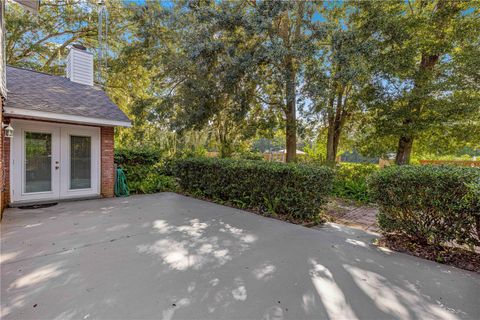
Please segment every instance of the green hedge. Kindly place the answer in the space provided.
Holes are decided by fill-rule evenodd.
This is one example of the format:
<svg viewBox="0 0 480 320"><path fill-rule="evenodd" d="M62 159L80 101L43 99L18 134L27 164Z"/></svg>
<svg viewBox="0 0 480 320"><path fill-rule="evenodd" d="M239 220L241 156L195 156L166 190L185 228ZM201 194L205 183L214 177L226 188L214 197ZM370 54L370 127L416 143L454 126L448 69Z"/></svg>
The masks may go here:
<svg viewBox="0 0 480 320"><path fill-rule="evenodd" d="M153 165L157 163L161 160L161 152L155 149L151 148L137 148L133 149L119 148L120 149L115 149L114 156L115 163L125 165Z"/></svg>
<svg viewBox="0 0 480 320"><path fill-rule="evenodd" d="M281 163L247 160L222 159L190 158L175 161L175 174L179 181L180 187L186 192L210 198L229 202L243 208L259 209L260 211L291 216L297 218L310 218L317 217L327 200L333 179L333 171L325 167L318 168L300 165L290 165Z"/></svg>
<svg viewBox="0 0 480 320"><path fill-rule="evenodd" d="M175 179L167 175L165 171L165 166L162 160L160 152L154 149L150 149L121 149L115 150L115 163L123 169L126 175L127 183L131 193L151 193L169 191L175 191L177 186Z"/></svg>
<svg viewBox="0 0 480 320"><path fill-rule="evenodd" d="M445 166L400 166L387 168L373 175L369 182L372 193L380 208L378 219L379 225L384 233L404 234L416 243L439 245L454 241L459 244L479 245L480 215L480 170L476 168Z"/></svg>
<svg viewBox="0 0 480 320"><path fill-rule="evenodd" d="M335 178L333 186L333 195L337 197L367 203L373 202L368 188L367 180L372 174L376 173L379 169L378 165L366 163L341 163L335 170Z"/></svg>

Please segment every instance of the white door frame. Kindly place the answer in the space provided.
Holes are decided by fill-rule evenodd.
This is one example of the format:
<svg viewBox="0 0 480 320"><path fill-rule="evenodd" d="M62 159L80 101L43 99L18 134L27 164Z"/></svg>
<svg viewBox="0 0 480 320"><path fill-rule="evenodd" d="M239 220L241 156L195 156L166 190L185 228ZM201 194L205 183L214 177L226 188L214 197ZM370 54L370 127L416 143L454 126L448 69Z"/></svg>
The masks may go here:
<svg viewBox="0 0 480 320"><path fill-rule="evenodd" d="M11 124L14 129L14 135L11 140L10 153L10 198L12 203L41 201L99 196L101 179L100 170L101 165L100 160L100 127L84 126L47 122L12 119ZM25 158L25 131L52 133L52 191L46 192L28 193L24 193L25 177L24 160ZM70 190L70 135L79 136L91 136L91 188ZM55 163L58 161L59 166Z"/></svg>
<svg viewBox="0 0 480 320"><path fill-rule="evenodd" d="M71 198L95 195L99 195L100 177L100 128L96 127L64 126L61 127L61 136L60 140L61 150L60 194L60 198ZM70 189L70 148L71 136L86 136L91 137L91 187L84 189Z"/></svg>
<svg viewBox="0 0 480 320"><path fill-rule="evenodd" d="M58 197L60 189L59 180L60 172L56 167L55 162L60 160L60 131L58 127L54 126L45 126L44 124L32 122L23 122L18 123L12 120L12 124L15 128L13 137L11 141L10 150L10 194L12 202L21 201L46 200ZM51 191L47 191L31 193L26 193L24 189L26 179L24 166L25 160L25 132L32 132L49 133L52 135L51 156L51 178L52 180Z"/></svg>

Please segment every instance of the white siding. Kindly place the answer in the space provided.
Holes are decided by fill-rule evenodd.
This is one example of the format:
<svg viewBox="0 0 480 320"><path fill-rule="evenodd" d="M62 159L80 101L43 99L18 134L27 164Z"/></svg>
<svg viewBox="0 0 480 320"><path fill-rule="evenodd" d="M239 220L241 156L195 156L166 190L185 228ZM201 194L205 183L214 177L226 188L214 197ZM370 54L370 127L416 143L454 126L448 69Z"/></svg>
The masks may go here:
<svg viewBox="0 0 480 320"><path fill-rule="evenodd" d="M67 62L66 75L71 81L87 85L93 85L93 55L86 51L82 50L72 47L67 58Z"/></svg>

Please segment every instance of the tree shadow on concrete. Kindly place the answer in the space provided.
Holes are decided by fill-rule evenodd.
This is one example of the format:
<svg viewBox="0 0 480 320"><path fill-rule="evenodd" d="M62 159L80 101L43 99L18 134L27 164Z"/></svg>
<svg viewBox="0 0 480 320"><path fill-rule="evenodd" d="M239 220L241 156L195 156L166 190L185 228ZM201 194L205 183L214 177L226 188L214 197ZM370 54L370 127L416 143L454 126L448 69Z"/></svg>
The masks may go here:
<svg viewBox="0 0 480 320"><path fill-rule="evenodd" d="M361 231L333 225L317 231L225 207L169 193L79 204L74 203L37 215L34 220L42 224L35 227L24 227L33 224L30 217L20 216L9 225L1 226L4 231L15 230L2 243L2 256L9 258L2 262L2 316L6 319L14 318L85 319L91 318L128 319L428 319L448 319L475 318L480 311L475 299L480 282L477 275L396 253L383 252L369 243L373 237ZM66 251L51 249L54 239Z"/></svg>

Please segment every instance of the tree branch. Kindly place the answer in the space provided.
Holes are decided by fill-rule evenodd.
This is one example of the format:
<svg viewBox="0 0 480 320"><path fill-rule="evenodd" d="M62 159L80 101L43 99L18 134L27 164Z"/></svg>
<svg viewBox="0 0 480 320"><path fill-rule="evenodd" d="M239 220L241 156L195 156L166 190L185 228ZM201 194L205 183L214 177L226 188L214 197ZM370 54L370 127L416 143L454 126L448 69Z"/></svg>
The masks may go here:
<svg viewBox="0 0 480 320"><path fill-rule="evenodd" d="M52 33L38 40L34 43L32 44L20 54L16 57L17 61L22 59L32 52L36 46L37 46L49 39L59 36L69 34L81 33L85 33L89 31L92 31L94 29L87 29L83 31L75 30L67 30L60 32Z"/></svg>

